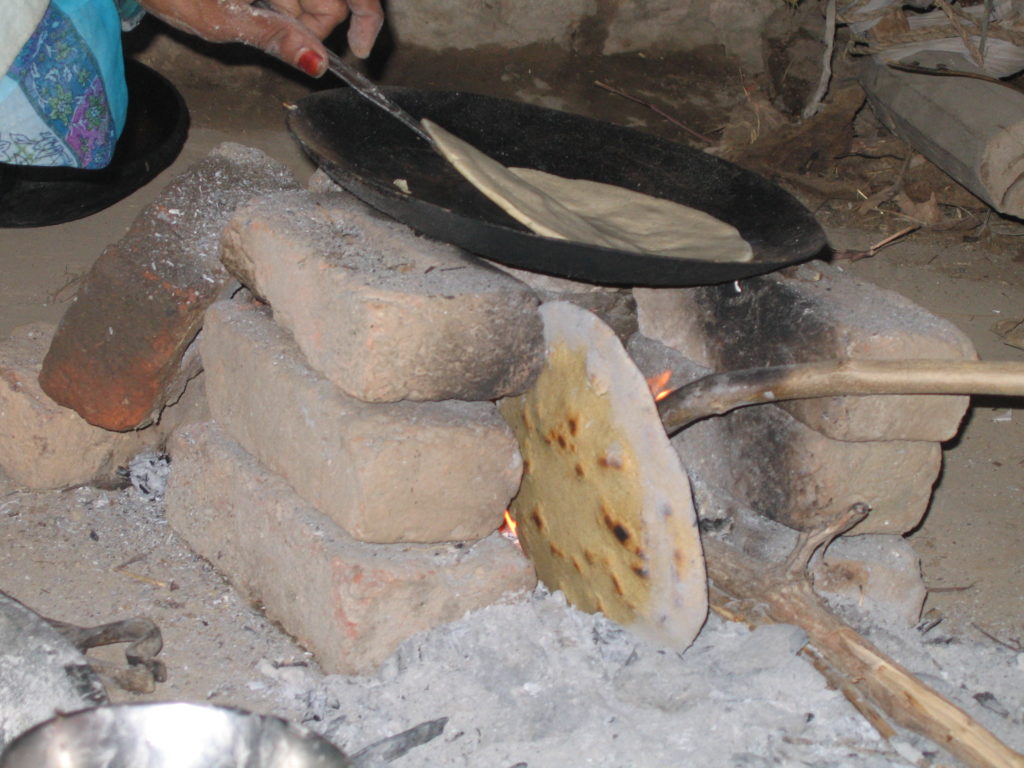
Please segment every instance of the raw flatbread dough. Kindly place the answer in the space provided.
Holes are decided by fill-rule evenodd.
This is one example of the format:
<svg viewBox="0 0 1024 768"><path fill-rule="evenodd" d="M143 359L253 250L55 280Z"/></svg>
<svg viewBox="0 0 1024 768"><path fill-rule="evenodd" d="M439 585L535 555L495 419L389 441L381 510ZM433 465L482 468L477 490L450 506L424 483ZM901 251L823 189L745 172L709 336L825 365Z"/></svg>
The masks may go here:
<svg viewBox="0 0 1024 768"><path fill-rule="evenodd" d="M753 257L752 249L735 228L703 212L671 201L653 197L621 187L592 181L565 178L533 169L508 168L425 118L422 123L443 156L473 185L515 219L540 235L632 252L706 261L750 261Z"/></svg>
<svg viewBox="0 0 1024 768"><path fill-rule="evenodd" d="M587 612L597 611L665 645L682 650L690 645L705 620L707 608L706 573L688 478L666 435L646 382L611 329L589 312L566 302L551 302L541 307L548 358L534 386L524 395L503 400L498 407L518 438L525 472L520 490L511 507L520 541L546 586L562 591L573 605Z"/></svg>

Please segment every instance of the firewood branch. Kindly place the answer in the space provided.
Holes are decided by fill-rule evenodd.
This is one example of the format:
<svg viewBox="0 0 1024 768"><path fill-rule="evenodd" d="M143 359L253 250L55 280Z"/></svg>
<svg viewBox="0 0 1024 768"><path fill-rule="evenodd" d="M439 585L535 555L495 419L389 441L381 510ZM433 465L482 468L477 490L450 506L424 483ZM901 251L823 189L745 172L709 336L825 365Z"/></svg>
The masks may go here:
<svg viewBox="0 0 1024 768"><path fill-rule="evenodd" d="M912 360L890 361L847 360L759 368L709 375L674 391L659 403L659 412L668 434L672 435L698 420L749 405L807 398L840 396L914 394L1024 396L1024 363L951 360Z"/></svg>
<svg viewBox="0 0 1024 768"><path fill-rule="evenodd" d="M800 533L798 541L783 568L789 578L799 578L804 576L815 553L820 549L827 546L838 537L865 519L870 511L870 506L859 502L834 517L834 519L817 531L805 531Z"/></svg>
<svg viewBox="0 0 1024 768"><path fill-rule="evenodd" d="M807 634L815 666L831 671L829 676L886 738L893 730L878 716L875 707L893 721L931 739L969 766L980 768L1024 768L1024 757L1010 748L958 707L922 682L833 614L816 595L805 575L786 565L772 564L744 554L723 541L705 535L703 543L711 589L709 593L714 607L721 603L724 609L734 614L742 605L760 605L771 620L800 626ZM794 555L789 561L796 561L803 557Z"/></svg>

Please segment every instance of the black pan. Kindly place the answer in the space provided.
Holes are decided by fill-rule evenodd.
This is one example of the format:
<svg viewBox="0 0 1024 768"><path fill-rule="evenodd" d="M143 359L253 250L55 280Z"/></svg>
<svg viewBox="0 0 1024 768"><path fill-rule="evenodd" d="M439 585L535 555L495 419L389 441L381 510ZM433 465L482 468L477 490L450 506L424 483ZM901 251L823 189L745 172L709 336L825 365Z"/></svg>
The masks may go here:
<svg viewBox="0 0 1024 768"><path fill-rule="evenodd" d="M126 60L125 71L129 95L129 103L125 126L109 167L95 170L57 167L35 167L0 164L0 228L35 227L64 223L94 214L121 200L153 179L176 159L186 140L189 124L189 114L183 98L171 82L155 71L134 60Z"/></svg>
<svg viewBox="0 0 1024 768"><path fill-rule="evenodd" d="M304 97L288 117L289 129L312 158L337 183L367 203L420 232L506 265L592 283L638 286L684 286L729 282L772 271L817 256L826 245L825 235L809 211L788 193L761 177L711 155L630 129L564 112L468 93L387 88L387 94L417 118L428 117L507 166L529 167L570 178L580 178L617 185L698 208L735 226L754 249L754 261L743 263L716 263L627 252L535 235L486 198L408 128L349 89L325 91ZM394 182L403 178L412 192L405 195Z"/></svg>

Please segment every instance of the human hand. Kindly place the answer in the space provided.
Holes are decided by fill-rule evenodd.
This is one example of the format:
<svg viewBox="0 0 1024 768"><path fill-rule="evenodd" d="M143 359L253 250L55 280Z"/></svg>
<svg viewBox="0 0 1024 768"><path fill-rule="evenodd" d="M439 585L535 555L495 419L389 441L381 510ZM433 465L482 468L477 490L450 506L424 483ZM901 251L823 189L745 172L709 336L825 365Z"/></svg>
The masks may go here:
<svg viewBox="0 0 1024 768"><path fill-rule="evenodd" d="M351 20L347 36L350 48L360 59L368 56L385 18L380 0L272 0L275 10L253 7L253 0L140 0L140 4L148 11L175 27L211 42L242 42L259 48L317 78L326 71L327 53L321 42L336 26L351 15Z"/></svg>

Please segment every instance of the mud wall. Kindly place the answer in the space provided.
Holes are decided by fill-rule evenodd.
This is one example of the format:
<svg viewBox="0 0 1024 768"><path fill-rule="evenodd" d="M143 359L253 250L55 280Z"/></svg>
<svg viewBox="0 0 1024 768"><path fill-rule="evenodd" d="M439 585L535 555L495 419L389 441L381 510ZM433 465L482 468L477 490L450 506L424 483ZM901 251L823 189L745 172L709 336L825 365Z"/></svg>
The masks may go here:
<svg viewBox="0 0 1024 768"><path fill-rule="evenodd" d="M412 46L433 52L545 45L584 55L632 53L657 54L719 46L749 74L765 71L762 38L774 13L773 25L782 17L793 16L783 0L550 0L386 0L387 26L377 55L387 57L386 48ZM178 84L226 83L244 87L276 78L270 70L288 76L289 68L270 63L265 55L240 46L211 45L169 28L154 19L148 19L125 39L128 53L171 77Z"/></svg>
<svg viewBox="0 0 1024 768"><path fill-rule="evenodd" d="M389 28L397 44L412 44L434 50L463 49L494 45L512 47L548 42L585 53L663 52L689 50L708 45L722 45L729 54L735 56L746 69L762 71L761 36L769 16L783 5L782 0L563 0L555 4L547 0L424 0L409 2L396 0L388 3Z"/></svg>

